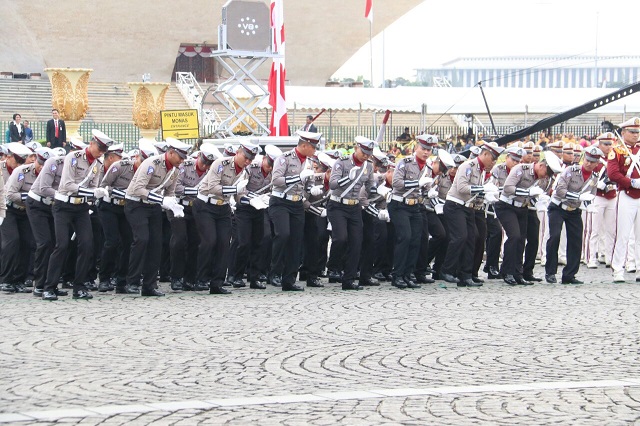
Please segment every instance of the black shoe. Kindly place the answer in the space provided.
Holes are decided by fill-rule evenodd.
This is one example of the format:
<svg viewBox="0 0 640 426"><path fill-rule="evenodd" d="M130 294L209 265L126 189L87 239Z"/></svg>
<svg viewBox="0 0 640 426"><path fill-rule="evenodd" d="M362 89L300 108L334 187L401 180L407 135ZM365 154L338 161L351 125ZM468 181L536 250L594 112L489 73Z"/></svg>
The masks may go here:
<svg viewBox="0 0 640 426"><path fill-rule="evenodd" d="M336 283L341 282L342 278L342 273L337 271L333 271L329 270L327 274L329 283Z"/></svg>
<svg viewBox="0 0 640 426"><path fill-rule="evenodd" d="M283 285L282 286L282 291L304 291L304 288L294 283L295 284Z"/></svg>
<svg viewBox="0 0 640 426"><path fill-rule="evenodd" d="M258 281L259 281L263 283L267 283L268 281L268 279L266 275L262 274L260 276L259 274Z"/></svg>
<svg viewBox="0 0 640 426"><path fill-rule="evenodd" d="M61 285L61 288L66 289L73 289L73 284L71 282L67 281Z"/></svg>
<svg viewBox="0 0 640 426"><path fill-rule="evenodd" d="M240 278L238 278L234 280L233 285L234 288L239 288L246 287L246 283Z"/></svg>
<svg viewBox="0 0 640 426"><path fill-rule="evenodd" d="M421 288L421 286L411 279L411 275L407 276L406 275L403 279L409 289L417 289Z"/></svg>
<svg viewBox="0 0 640 426"><path fill-rule="evenodd" d="M374 278L369 278L365 279L361 278L360 279L358 284L361 286L379 286L380 284L380 282Z"/></svg>
<svg viewBox="0 0 640 426"><path fill-rule="evenodd" d="M416 274L416 278L415 282L421 284L430 284L435 283L435 280L432 279L427 277L426 274Z"/></svg>
<svg viewBox="0 0 640 426"><path fill-rule="evenodd" d="M550 284L554 284L558 282L557 281L555 275L551 274L546 274L545 277L546 282Z"/></svg>
<svg viewBox="0 0 640 426"><path fill-rule="evenodd" d="M315 287L319 288L324 287L324 283L323 285L319 278L315 277L309 277L307 280L307 287Z"/></svg>
<svg viewBox="0 0 640 426"><path fill-rule="evenodd" d="M444 273L441 273L441 276L444 281L452 283L460 283L460 280L452 275Z"/></svg>
<svg viewBox="0 0 640 426"><path fill-rule="evenodd" d="M81 289L81 290L74 291L72 297L74 299L80 299L89 300L93 298L93 297L89 291Z"/></svg>
<svg viewBox="0 0 640 426"><path fill-rule="evenodd" d="M170 282L171 280L170 276L160 276L159 278L159 282Z"/></svg>
<svg viewBox="0 0 640 426"><path fill-rule="evenodd" d="M342 290L363 290L363 287L360 286L356 283L352 281L349 281L342 283Z"/></svg>
<svg viewBox="0 0 640 426"><path fill-rule="evenodd" d="M233 286L235 279L236 278L232 276L228 276L226 280L224 281L223 285L224 287L228 287Z"/></svg>
<svg viewBox="0 0 640 426"><path fill-rule="evenodd" d="M322 270L319 275L320 278L326 278L327 276L327 272L326 270Z"/></svg>
<svg viewBox="0 0 640 426"><path fill-rule="evenodd" d="M281 287L282 285L282 280L281 276L273 276L271 280L271 285L278 287Z"/></svg>
<svg viewBox="0 0 640 426"><path fill-rule="evenodd" d="M205 281L197 281L195 284L194 288L193 286L194 291L206 291L210 289L210 285L209 282Z"/></svg>
<svg viewBox="0 0 640 426"><path fill-rule="evenodd" d="M259 281L253 280L254 281L250 281L250 286L248 286L252 289L266 289L266 285Z"/></svg>
<svg viewBox="0 0 640 426"><path fill-rule="evenodd" d="M87 291L98 291L98 287L95 283L95 281L91 280L93 281L88 281L84 283L84 287L85 287Z"/></svg>
<svg viewBox="0 0 640 426"><path fill-rule="evenodd" d="M197 291L195 290L196 286L196 283L190 282L184 282L180 284L182 285L182 291ZM207 288L208 290L208 285Z"/></svg>
<svg viewBox="0 0 640 426"><path fill-rule="evenodd" d="M98 286L98 291L103 293L106 292L113 290L113 288L111 288L111 286L110 282L106 281L101 281Z"/></svg>
<svg viewBox="0 0 640 426"><path fill-rule="evenodd" d="M64 296L68 296L68 291L64 290L61 290L56 288L54 291L56 295L60 297Z"/></svg>
<svg viewBox="0 0 640 426"><path fill-rule="evenodd" d="M34 287L32 294L36 297L42 297L44 290L41 288Z"/></svg>
<svg viewBox="0 0 640 426"><path fill-rule="evenodd" d="M49 291L44 291L42 294L42 298L43 300L52 301L58 300L58 297L55 292Z"/></svg>
<svg viewBox="0 0 640 426"><path fill-rule="evenodd" d="M32 291L28 289L21 283L17 283L19 284L9 284L5 286L4 291L7 293L29 293Z"/></svg>
<svg viewBox="0 0 640 426"><path fill-rule="evenodd" d="M468 278L462 281L464 283L466 287L482 287L483 285L483 283L481 283L475 282L472 278Z"/></svg>
<svg viewBox="0 0 640 426"><path fill-rule="evenodd" d="M183 280L180 278L172 278L171 281L170 287L172 291L182 291L183 289Z"/></svg>
<svg viewBox="0 0 640 426"><path fill-rule="evenodd" d="M27 279L26 281L25 279L24 286L29 288L33 287L33 280L31 279Z"/></svg>
<svg viewBox="0 0 640 426"><path fill-rule="evenodd" d="M461 281L457 283L457 287L465 287L467 286L466 281L467 280L462 280L464 281Z"/></svg>
<svg viewBox="0 0 640 426"><path fill-rule="evenodd" d="M532 275L523 275L523 279L530 282L540 282L543 280Z"/></svg>
<svg viewBox="0 0 640 426"><path fill-rule="evenodd" d="M305 272L299 272L298 276L298 280L301 281L307 281L307 273Z"/></svg>
<svg viewBox="0 0 640 426"><path fill-rule="evenodd" d="M209 294L231 294L232 292L222 286L217 286L211 285L209 289Z"/></svg>
<svg viewBox="0 0 640 426"><path fill-rule="evenodd" d="M563 284L584 284L584 282L574 278L569 279L563 278L561 282Z"/></svg>
<svg viewBox="0 0 640 426"><path fill-rule="evenodd" d="M380 282L387 281L387 277L382 273L381 272L377 272L377 273L373 275L373 278L379 281Z"/></svg>
<svg viewBox="0 0 640 426"><path fill-rule="evenodd" d="M513 286L518 284L516 280L513 275L505 275L504 280L504 282L508 284L509 285Z"/></svg>
<svg viewBox="0 0 640 426"><path fill-rule="evenodd" d="M146 297L161 297L166 295L155 288L144 288L142 289L141 290L140 295Z"/></svg>
<svg viewBox="0 0 640 426"><path fill-rule="evenodd" d="M407 288L407 285L403 278L399 277L393 277L393 279L391 283L391 285L400 289L404 289Z"/></svg>
<svg viewBox="0 0 640 426"><path fill-rule="evenodd" d="M427 266L425 270L425 274L430 275L428 274L433 274L435 271L429 266Z"/></svg>
<svg viewBox="0 0 640 426"><path fill-rule="evenodd" d="M123 285L125 286L117 286L115 290L116 295L117 294L138 294L141 292L140 291L139 287L135 286Z"/></svg>
<svg viewBox="0 0 640 426"><path fill-rule="evenodd" d="M488 279L502 279L503 277L501 273L493 267L489 267L487 275L488 277Z"/></svg>
<svg viewBox="0 0 640 426"><path fill-rule="evenodd" d="M532 285L535 283L526 280L521 276L516 276L514 277L518 285Z"/></svg>
<svg viewBox="0 0 640 426"><path fill-rule="evenodd" d="M474 283L478 283L480 284L484 283L484 280L477 276L472 276L472 280Z"/></svg>

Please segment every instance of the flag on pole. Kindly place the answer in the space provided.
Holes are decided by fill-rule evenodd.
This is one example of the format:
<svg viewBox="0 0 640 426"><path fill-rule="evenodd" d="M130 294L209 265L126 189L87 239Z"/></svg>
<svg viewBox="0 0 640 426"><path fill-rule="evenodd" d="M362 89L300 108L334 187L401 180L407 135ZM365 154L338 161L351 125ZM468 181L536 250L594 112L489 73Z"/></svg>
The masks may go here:
<svg viewBox="0 0 640 426"><path fill-rule="evenodd" d="M281 55L281 57L273 59L268 85L269 95L269 103L272 108L272 112L270 126L270 136L289 136L285 97L285 81L286 77L285 62L285 38L283 8L282 0L271 0L270 10L271 14L271 26L272 52Z"/></svg>
<svg viewBox="0 0 640 426"><path fill-rule="evenodd" d="M372 24L373 20L373 15L372 4L373 0L366 0L365 13L365 18L368 19Z"/></svg>

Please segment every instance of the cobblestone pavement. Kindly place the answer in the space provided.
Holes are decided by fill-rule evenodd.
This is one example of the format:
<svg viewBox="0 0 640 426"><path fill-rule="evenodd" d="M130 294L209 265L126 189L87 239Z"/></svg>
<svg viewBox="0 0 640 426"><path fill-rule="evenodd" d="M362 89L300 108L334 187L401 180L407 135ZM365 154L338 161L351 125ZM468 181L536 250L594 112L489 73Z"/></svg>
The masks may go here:
<svg viewBox="0 0 640 426"><path fill-rule="evenodd" d="M0 295L0 310L2 319L0 393L0 422L108 424L222 424L410 424L533 423L626 424L640 421L640 285L631 278L624 284L612 284L610 271L602 267L594 271L582 267L578 277L590 282L583 285L537 284L530 287L510 287L495 280L478 289L439 288L428 284L417 290L397 290L387 284L357 292L344 292L335 284L298 293L284 293L272 286L267 291L240 289L227 296L198 293L168 293L167 297L151 299L132 296L96 294L92 301L75 301L68 297L47 304L28 295Z"/></svg>

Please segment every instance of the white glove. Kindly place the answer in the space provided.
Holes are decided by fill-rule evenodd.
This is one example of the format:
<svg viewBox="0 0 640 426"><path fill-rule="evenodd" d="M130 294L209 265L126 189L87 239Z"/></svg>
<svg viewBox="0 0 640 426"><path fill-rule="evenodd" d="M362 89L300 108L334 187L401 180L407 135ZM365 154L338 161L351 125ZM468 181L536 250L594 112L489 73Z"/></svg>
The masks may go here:
<svg viewBox="0 0 640 426"><path fill-rule="evenodd" d="M250 198L249 204L253 207L258 210L266 209L268 206L263 202L261 197L255 197L251 199Z"/></svg>
<svg viewBox="0 0 640 426"><path fill-rule="evenodd" d="M305 169L301 171L299 176L300 176L301 181L303 181L310 177L311 176L315 175L314 174L313 170L307 169Z"/></svg>
<svg viewBox="0 0 640 426"><path fill-rule="evenodd" d="M4 217L0 217L0 227L4 221L5 218Z"/></svg>
<svg viewBox="0 0 640 426"><path fill-rule="evenodd" d="M419 187L423 187L433 182L433 178L426 176L424 176L419 179L418 184Z"/></svg>
<svg viewBox="0 0 640 426"><path fill-rule="evenodd" d="M332 231L332 226L330 221L327 221L327 229L328 231ZM326 209L325 210L326 212Z"/></svg>
<svg viewBox="0 0 640 426"><path fill-rule="evenodd" d="M605 182L602 180L598 180L597 185L596 184L597 189L601 190L605 190L606 186Z"/></svg>
<svg viewBox="0 0 640 426"><path fill-rule="evenodd" d="M326 209L322 209L320 217L321 217L323 218L327 216L327 211ZM329 227L328 228L330 231Z"/></svg>
<svg viewBox="0 0 640 426"><path fill-rule="evenodd" d="M529 189L529 196L533 197L538 196L544 194L545 191L541 188L537 186L534 186Z"/></svg>
<svg viewBox="0 0 640 426"><path fill-rule="evenodd" d="M267 206L269 206L271 196L269 195L271 194L262 194L260 197L263 203Z"/></svg>
<svg viewBox="0 0 640 426"><path fill-rule="evenodd" d="M386 197L387 194L392 191L392 189L384 185L381 185L377 187L377 193L383 197Z"/></svg>
<svg viewBox="0 0 640 426"><path fill-rule="evenodd" d="M490 204L492 204L498 201L497 193L495 192L489 192L485 194L485 201Z"/></svg>
<svg viewBox="0 0 640 426"><path fill-rule="evenodd" d="M175 204L175 205L171 207L171 211L172 211L175 218L180 218L184 217L184 208L183 206L179 204Z"/></svg>
<svg viewBox="0 0 640 426"><path fill-rule="evenodd" d="M434 207L436 214L443 214L443 212L444 204L436 204Z"/></svg>
<svg viewBox="0 0 640 426"><path fill-rule="evenodd" d="M109 194L107 189L99 187L94 190L94 197L97 199L105 197L108 197Z"/></svg>
<svg viewBox="0 0 640 426"><path fill-rule="evenodd" d="M177 201L175 197L164 197L162 201L162 207L165 209L169 210L173 210L173 206L174 206L178 205Z"/></svg>
<svg viewBox="0 0 640 426"><path fill-rule="evenodd" d="M249 179L241 179L235 184L236 188L237 194L240 194L244 192L246 188L249 181L247 180Z"/></svg>
<svg viewBox="0 0 640 426"><path fill-rule="evenodd" d="M640 179L631 179L631 185L633 188L640 189Z"/></svg>
<svg viewBox="0 0 640 426"><path fill-rule="evenodd" d="M491 183L488 183L483 186L485 195L486 194L489 193L495 193L499 192L499 188L494 184L490 182Z"/></svg>
<svg viewBox="0 0 640 426"><path fill-rule="evenodd" d="M348 176L350 180L355 180L356 177L358 172L360 171L361 167L354 167L349 171L349 175Z"/></svg>
<svg viewBox="0 0 640 426"><path fill-rule="evenodd" d="M547 204L547 206L550 200L550 196L545 193L538 195L538 200L536 204L537 205L540 203Z"/></svg>
<svg viewBox="0 0 640 426"><path fill-rule="evenodd" d="M319 196L323 194L323 187L319 185L315 185L310 188L310 194L313 196Z"/></svg>
<svg viewBox="0 0 640 426"><path fill-rule="evenodd" d="M387 210L385 209L381 210L379 210L378 214L378 218L379 220L388 222L390 221L390 217Z"/></svg>
<svg viewBox="0 0 640 426"><path fill-rule="evenodd" d="M428 191L427 198L433 198L437 197L439 192L437 187L433 187Z"/></svg>
<svg viewBox="0 0 640 426"><path fill-rule="evenodd" d="M595 200L595 195L591 193L582 193L581 195L580 193L579 200L582 201L592 201L594 198Z"/></svg>

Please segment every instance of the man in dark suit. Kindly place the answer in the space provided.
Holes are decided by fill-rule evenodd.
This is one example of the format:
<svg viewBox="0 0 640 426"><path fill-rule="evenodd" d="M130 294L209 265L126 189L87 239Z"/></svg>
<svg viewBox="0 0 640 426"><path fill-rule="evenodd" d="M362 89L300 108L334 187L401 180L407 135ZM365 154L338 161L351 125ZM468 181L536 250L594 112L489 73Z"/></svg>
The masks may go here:
<svg viewBox="0 0 640 426"><path fill-rule="evenodd" d="M24 127L21 122L21 115L16 113L17 114L13 114L13 121L9 124L10 140L12 142L20 142L24 143L25 137Z"/></svg>
<svg viewBox="0 0 640 426"><path fill-rule="evenodd" d="M63 142L66 142L66 126L64 121L59 118L59 111L53 108L52 113L53 118L47 122L46 137L48 147L53 148L59 147L63 147Z"/></svg>
<svg viewBox="0 0 640 426"><path fill-rule="evenodd" d="M315 125L313 123L313 117L312 115L308 115L306 118L306 123L302 130L314 133L317 133L317 129Z"/></svg>

